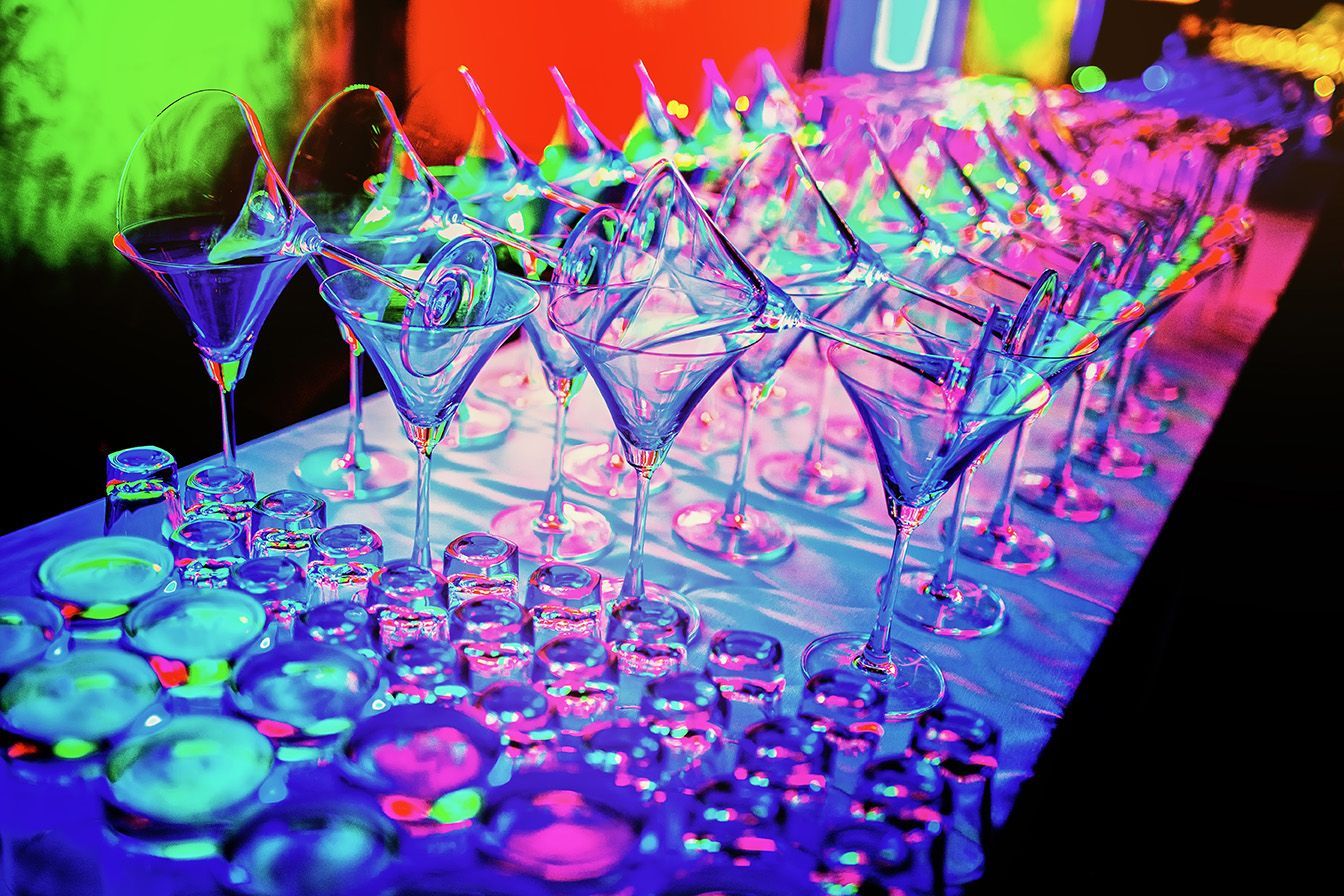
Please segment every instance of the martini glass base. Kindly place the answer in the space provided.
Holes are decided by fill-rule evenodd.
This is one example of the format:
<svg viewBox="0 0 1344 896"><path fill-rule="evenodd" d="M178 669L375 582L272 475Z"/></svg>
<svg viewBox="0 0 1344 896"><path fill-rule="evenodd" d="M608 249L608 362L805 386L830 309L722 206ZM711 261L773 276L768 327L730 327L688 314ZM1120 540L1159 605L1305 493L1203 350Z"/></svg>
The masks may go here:
<svg viewBox="0 0 1344 896"><path fill-rule="evenodd" d="M565 451L563 459L563 469L567 484L573 485L591 495L616 499L634 499L636 474L620 454L612 454L610 442L594 442L578 445ZM669 485L672 477L665 464L655 469L650 486L650 495L660 493Z"/></svg>
<svg viewBox="0 0 1344 896"><path fill-rule="evenodd" d="M1149 365L1142 370L1137 388L1138 393L1145 398L1162 403L1168 403L1180 400L1182 396L1182 389L1157 367Z"/></svg>
<svg viewBox="0 0 1344 896"><path fill-rule="evenodd" d="M833 418L827 421L824 438L827 444L851 456L868 459L875 459L875 453L866 430L861 421L855 418Z"/></svg>
<svg viewBox="0 0 1344 896"><path fill-rule="evenodd" d="M613 533L610 524L602 513L590 507L564 502L562 510L567 526L553 530L539 524L544 502L534 501L506 508L493 518L490 525L491 532L516 544L520 555L531 560L556 560L579 562L591 560L605 553L612 543Z"/></svg>
<svg viewBox="0 0 1344 896"><path fill-rule="evenodd" d="M768 419L786 419L804 415L811 411L813 405L798 394L796 389L777 383L771 387L767 397L758 404L756 411L758 416ZM723 398L740 405L741 399L731 378L726 377L720 389ZM734 431L733 438L738 435Z"/></svg>
<svg viewBox="0 0 1344 896"><path fill-rule="evenodd" d="M465 402L465 418L459 418L456 450L476 450L492 448L503 442L512 424L512 415L507 411L494 404L469 400Z"/></svg>
<svg viewBox="0 0 1344 896"><path fill-rule="evenodd" d="M1109 517L1114 511L1114 504L1104 493L1071 480L1064 482L1057 482L1050 473L1035 472L1025 474L1020 480L1016 490L1017 497L1028 504L1061 519L1083 523L1095 522Z"/></svg>
<svg viewBox="0 0 1344 896"><path fill-rule="evenodd" d="M521 410L536 406L553 404L555 400L548 388L543 375L531 372L526 368L520 368L500 375L496 382L497 388L488 395L489 400L496 401L516 410Z"/></svg>
<svg viewBox="0 0 1344 896"><path fill-rule="evenodd" d="M678 592L664 586L645 581L645 596L649 599L667 603L680 609L687 615L688 621L687 646L697 639L701 626L701 621L699 609L687 598ZM601 584L601 601L605 611L609 611L610 607L619 599L623 579L618 575L614 577L604 577Z"/></svg>
<svg viewBox="0 0 1344 896"><path fill-rule="evenodd" d="M741 564L774 562L785 558L792 550L796 542L789 527L763 512L750 510L728 522L723 520L725 509L723 503L708 501L688 506L677 513L673 522L673 531L690 548L722 560Z"/></svg>
<svg viewBox="0 0 1344 896"><path fill-rule="evenodd" d="M960 541L960 553L999 570L1016 574L1027 574L1050 569L1057 562L1058 552L1054 541L1048 534L1017 521L1006 527L992 526L986 518L968 514L963 519Z"/></svg>
<svg viewBox="0 0 1344 896"><path fill-rule="evenodd" d="M1006 608L1003 600L993 589L970 580L958 577L939 593L933 593L933 574L927 571L912 571L901 576L901 586L896 599L896 612L902 619L941 636L959 639L982 637L997 633L1006 622Z"/></svg>
<svg viewBox="0 0 1344 896"><path fill-rule="evenodd" d="M305 454L295 467L294 474L301 484L327 498L338 500L366 501L383 499L404 491L410 484L412 465L405 460L381 448L371 447L362 452L351 465L346 444L320 447Z"/></svg>
<svg viewBox="0 0 1344 896"><path fill-rule="evenodd" d="M818 462L808 461L802 455L776 454L765 457L758 470L761 480L774 491L785 496L796 498L814 506L827 507L850 505L862 502L866 496L868 486L862 475L841 463L825 460Z"/></svg>
<svg viewBox="0 0 1344 896"><path fill-rule="evenodd" d="M1117 439L1102 441L1093 439L1087 441L1076 454L1075 460L1083 463L1092 468L1100 475L1117 479L1137 479L1152 474L1155 468L1147 452L1138 446L1127 443Z"/></svg>
<svg viewBox="0 0 1344 896"><path fill-rule="evenodd" d="M825 670L840 667L852 668L863 673L888 695L886 718L893 721L911 719L940 704L946 695L946 685L942 672L934 662L914 648L901 642L891 642L891 662L876 668L860 660L868 640L868 633L845 632L825 636L809 643L803 652L801 662L804 673L809 677Z"/></svg>

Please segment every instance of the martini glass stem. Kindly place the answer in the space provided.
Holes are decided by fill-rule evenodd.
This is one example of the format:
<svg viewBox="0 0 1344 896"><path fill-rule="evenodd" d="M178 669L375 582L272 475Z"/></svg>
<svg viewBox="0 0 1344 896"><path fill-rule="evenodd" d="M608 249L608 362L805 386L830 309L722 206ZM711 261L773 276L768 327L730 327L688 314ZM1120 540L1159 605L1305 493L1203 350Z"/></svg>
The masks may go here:
<svg viewBox="0 0 1344 896"><path fill-rule="evenodd" d="M648 505L653 467L640 466L636 468L637 476L636 483L633 528L629 558L621 589L621 599L634 598L641 598L645 596L645 584L643 567Z"/></svg>
<svg viewBox="0 0 1344 896"><path fill-rule="evenodd" d="M447 428L447 422L430 427L406 423L406 430L416 450L417 457L416 518L410 559L412 563L422 567L430 567L429 532L429 512L430 466L432 453ZM447 419L454 417L450 412Z"/></svg>
<svg viewBox="0 0 1344 896"><path fill-rule="evenodd" d="M1078 448L1079 432L1085 416L1086 408L1098 371L1094 364L1085 364L1080 372L1079 386L1076 392L1074 406L1052 477L1057 485L1063 486L1073 481L1072 469L1074 456Z"/></svg>
<svg viewBox="0 0 1344 896"><path fill-rule="evenodd" d="M219 388L222 437L222 452L223 464L228 467L237 467L236 442L235 411L235 394L233 389L221 384Z"/></svg>
<svg viewBox="0 0 1344 896"><path fill-rule="evenodd" d="M829 363L824 356L820 359L822 367L820 388L815 415L816 420L812 434L804 456L804 470L813 469L820 465L824 458L826 425L829 413L830 395L835 374Z"/></svg>
<svg viewBox="0 0 1344 896"><path fill-rule="evenodd" d="M956 580L956 566L961 538L962 521L965 514L969 495L969 482L976 466L972 464L958 480L955 490L951 513L948 520L943 551L932 576L929 588L930 593L939 594L946 592Z"/></svg>
<svg viewBox="0 0 1344 896"><path fill-rule="evenodd" d="M725 502L723 515L721 521L723 525L735 528L740 528L746 509L747 495L745 486L749 460L751 426L761 399L765 393L765 388L759 384L750 384L743 389L738 388L744 401L739 445L734 472Z"/></svg>
<svg viewBox="0 0 1344 896"><path fill-rule="evenodd" d="M1127 342L1121 353L1119 368L1116 373L1111 396L1104 420L1098 428L1096 437L1098 443L1103 449L1119 436L1122 414L1134 367L1134 363L1147 341L1148 333L1141 328Z"/></svg>
<svg viewBox="0 0 1344 896"><path fill-rule="evenodd" d="M550 531L562 530L566 525L564 514L564 487L563 458L567 427L568 414L573 383L573 378L556 378L551 389L557 401L550 475L547 491L542 503L541 513L536 525Z"/></svg>
<svg viewBox="0 0 1344 896"><path fill-rule="evenodd" d="M1006 530L1012 523L1014 490L1025 459L1025 448L1030 430L1036 419L1034 415L1026 420L1013 436L1014 440L1010 455L1007 474L1002 486L998 499L989 519L989 525L991 529Z"/></svg>
<svg viewBox="0 0 1344 896"><path fill-rule="evenodd" d="M891 633L897 596L900 589L900 580L912 535L927 512L927 507L918 509L904 506L895 507L897 531L883 585L877 616L865 647L855 661L859 667L887 673L891 662Z"/></svg>
<svg viewBox="0 0 1344 896"><path fill-rule="evenodd" d="M365 452L365 446L363 429L362 390L362 349L351 347L349 361L349 410L346 453L341 459L341 464L345 469L354 470L360 469L360 462Z"/></svg>

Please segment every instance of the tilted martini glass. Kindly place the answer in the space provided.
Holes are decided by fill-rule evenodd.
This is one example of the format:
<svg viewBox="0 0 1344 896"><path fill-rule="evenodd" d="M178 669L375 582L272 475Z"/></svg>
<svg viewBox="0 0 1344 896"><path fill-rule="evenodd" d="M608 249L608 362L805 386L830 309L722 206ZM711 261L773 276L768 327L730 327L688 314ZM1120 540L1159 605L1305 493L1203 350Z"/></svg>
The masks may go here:
<svg viewBox="0 0 1344 896"><path fill-rule="evenodd" d="M359 271L344 271L327 278L320 287L322 297L367 350L380 373L418 456L416 515L411 562L429 567L429 461L469 387L490 356L537 305L538 293L524 280L496 276L494 249L477 237L463 237L444 246L428 264L438 291L407 296Z"/></svg>
<svg viewBox="0 0 1344 896"><path fill-rule="evenodd" d="M942 673L926 655L893 639L892 632L904 561L912 535L961 473L996 440L1044 404L1050 391L1041 378L1016 361L987 351L983 337L971 348L932 336L885 333L879 337L891 350L909 353L906 360L878 357L850 346L836 345L829 350L830 359L869 432L897 531L875 622L869 633L847 632L820 637L805 648L801 663L808 676L839 666L858 669L888 694L888 717L908 719L940 703L946 690Z"/></svg>

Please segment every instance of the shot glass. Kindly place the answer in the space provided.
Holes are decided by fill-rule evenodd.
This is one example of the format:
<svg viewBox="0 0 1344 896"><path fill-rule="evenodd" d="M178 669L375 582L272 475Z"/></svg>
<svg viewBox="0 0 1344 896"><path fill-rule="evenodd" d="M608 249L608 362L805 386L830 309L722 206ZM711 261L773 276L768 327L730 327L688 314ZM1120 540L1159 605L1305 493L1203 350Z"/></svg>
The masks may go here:
<svg viewBox="0 0 1344 896"><path fill-rule="evenodd" d="M532 613L539 638L550 638L559 635L574 635L587 636L600 639L602 635L601 575L595 570L578 564L560 562L542 562L528 579L525 604Z"/></svg>
<svg viewBox="0 0 1344 896"><path fill-rule="evenodd" d="M483 715L486 725L500 733L505 743L505 752L515 769L538 768L545 766L556 745L557 736L555 715L545 695L524 682L507 680L491 683L476 696L474 703Z"/></svg>
<svg viewBox="0 0 1344 896"><path fill-rule="evenodd" d="M450 642L413 641L390 651L385 669L388 681L387 690L389 702L394 705L436 703L450 705L468 701L472 695L460 676L460 660L457 650Z"/></svg>
<svg viewBox="0 0 1344 896"><path fill-rule="evenodd" d="M787 853L791 850L785 839L785 810L778 793L770 789L754 786L749 782L730 775L706 782L696 790L690 803L684 828L683 843L692 854L701 853L714 861L726 861L741 865Z"/></svg>
<svg viewBox="0 0 1344 896"><path fill-rule="evenodd" d="M488 597L517 600L518 596L516 580L506 580L496 579L473 573L456 573L445 576L443 593L446 607L452 611L465 601L473 598Z"/></svg>
<svg viewBox="0 0 1344 896"><path fill-rule="evenodd" d="M643 697L644 687L648 681L680 671L686 662L689 626L689 620L685 612L667 602L632 597L609 608L605 640L615 656L620 678L620 703L622 707L637 708Z"/></svg>
<svg viewBox="0 0 1344 896"><path fill-rule="evenodd" d="M818 854L818 862L811 879L825 893L899 892L898 885L907 881L912 869L912 857L900 831L884 824L859 822L837 826L825 832Z"/></svg>
<svg viewBox="0 0 1344 896"><path fill-rule="evenodd" d="M269 623L268 637L263 638L263 646L270 646L292 639L296 622L307 606L307 588L305 570L289 556L262 556L239 563L230 570L228 587L253 597L263 606Z"/></svg>
<svg viewBox="0 0 1344 896"><path fill-rule="evenodd" d="M209 589L226 587L233 567L243 562L247 557L246 530L242 524L225 518L207 517L191 517L172 532L169 541L178 579L184 586Z"/></svg>
<svg viewBox="0 0 1344 896"><path fill-rule="evenodd" d="M881 823L900 831L912 861L911 880L917 890L943 893L947 842L945 818L950 807L946 787L936 768L913 750L902 754L878 758L864 767L855 788L850 815L856 820Z"/></svg>
<svg viewBox="0 0 1344 896"><path fill-rule="evenodd" d="M592 723L613 717L617 704L619 685L614 656L603 642L594 638L575 635L559 635L536 649L533 667L533 678L536 688L545 696L556 715L558 727L564 736L576 737Z"/></svg>
<svg viewBox="0 0 1344 896"><path fill-rule="evenodd" d="M310 547L311 559L307 568L311 603L323 603L340 600L351 600L362 602L370 578L383 564L383 542L374 530L359 524L345 524L322 529L313 536Z"/></svg>
<svg viewBox="0 0 1344 896"><path fill-rule="evenodd" d="M128 535L161 542L181 521L177 462L170 453L154 446L139 446L114 452L106 458L106 477L104 535Z"/></svg>
<svg viewBox="0 0 1344 896"><path fill-rule="evenodd" d="M999 732L996 726L981 714L967 708L946 703L918 717L912 749L936 768L947 785L950 807L947 836L946 877L949 884L961 884L979 878L983 871L988 842L993 833L992 800L993 779L998 767Z"/></svg>
<svg viewBox="0 0 1344 896"><path fill-rule="evenodd" d="M450 634L459 652L462 680L468 683L474 691L479 691L494 681L503 680L529 681L534 649L531 614L515 600L496 597L478 597L464 601L453 610L450 617Z"/></svg>
<svg viewBox="0 0 1344 896"><path fill-rule="evenodd" d="M413 641L440 641L448 639L448 613L443 598L444 580L435 570L414 564L408 560L398 560L381 567L369 580L365 601L369 611L378 624L380 650L384 653Z"/></svg>
<svg viewBox="0 0 1344 896"><path fill-rule="evenodd" d="M670 674L648 681L639 710L640 721L663 740L668 754L670 772L681 777L684 786L697 786L729 770L731 759L722 727L727 717L727 703L715 683L703 673L689 671Z"/></svg>
<svg viewBox="0 0 1344 896"><path fill-rule="evenodd" d="M727 728L731 735L740 735L750 724L776 715L785 687L782 646L778 639L765 634L742 630L723 630L716 633L710 641L706 671L729 704L729 718Z"/></svg>
<svg viewBox="0 0 1344 896"><path fill-rule="evenodd" d="M489 533L471 532L457 537L446 546L443 555L443 575L448 576L458 573L470 573L498 579L517 581L519 577L519 558L517 548L512 542Z"/></svg>
<svg viewBox="0 0 1344 896"><path fill-rule="evenodd" d="M54 603L65 619L73 637L83 640L115 640L121 638L121 622L126 613L140 601L161 591L171 583L175 569L173 556L165 546L149 540L130 536L106 536L74 542L48 555L39 566L34 578L34 592Z"/></svg>
<svg viewBox="0 0 1344 896"><path fill-rule="evenodd" d="M236 467L224 466L198 468L189 475L182 489L182 522L198 518L220 518L239 523L246 532L246 543L249 544L253 528L252 511L256 496L254 475L251 471Z"/></svg>
<svg viewBox="0 0 1344 896"><path fill-rule="evenodd" d="M842 808L838 805L827 807L833 791L828 786L827 771L831 763L831 745L825 735L804 719L781 717L755 723L746 730L739 744L736 774L755 785L772 789L778 793L788 815L787 830L793 840L809 848L814 847L822 827L821 821L831 808Z"/></svg>
<svg viewBox="0 0 1344 896"><path fill-rule="evenodd" d="M843 789L848 789L865 763L874 755L885 732L886 694L861 673L847 668L827 669L811 677L805 685L797 715L823 734L832 745L832 763L828 771L833 783Z"/></svg>
<svg viewBox="0 0 1344 896"><path fill-rule="evenodd" d="M364 605L346 600L339 600L310 606L299 618L295 628L295 639L299 640L304 638L318 642L343 646L375 661L380 659L377 649L377 623Z"/></svg>
<svg viewBox="0 0 1344 896"><path fill-rule="evenodd" d="M253 532L251 546L252 557L285 556L305 567L310 560L311 542L317 531L326 528L326 505L323 499L305 492L293 490L278 490L265 495L255 503L253 510Z"/></svg>
<svg viewBox="0 0 1344 896"><path fill-rule="evenodd" d="M624 718L594 723L583 730L582 737L584 759L589 766L612 776L616 785L630 788L646 799L653 799L668 775L668 756L663 741L635 719Z"/></svg>

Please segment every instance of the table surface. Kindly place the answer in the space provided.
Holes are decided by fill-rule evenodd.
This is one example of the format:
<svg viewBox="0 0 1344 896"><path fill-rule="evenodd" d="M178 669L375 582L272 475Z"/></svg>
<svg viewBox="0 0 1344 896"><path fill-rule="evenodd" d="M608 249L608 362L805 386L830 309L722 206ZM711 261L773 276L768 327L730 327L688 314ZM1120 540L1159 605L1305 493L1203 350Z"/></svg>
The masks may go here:
<svg viewBox="0 0 1344 896"><path fill-rule="evenodd" d="M1008 602L1008 624L990 639L954 641L898 625L897 636L925 650L946 672L950 698L987 714L1004 732L994 801L996 821L1001 822L1087 669L1227 397L1250 343L1196 326L1200 305L1216 298L1198 293L1169 317L1155 342L1157 357L1185 388L1183 400L1168 406L1172 423L1166 433L1141 439L1155 454L1157 473L1141 480L1105 482L1119 508L1112 520L1088 525L1061 522L1020 506L1017 513L1054 534L1061 550L1060 564L1046 573L1020 578L965 560L963 569L998 589ZM697 603L708 631L737 627L768 632L781 639L787 651L788 692L796 697L803 681L798 658L805 643L828 632L869 628L875 607L874 584L886 565L893 533L874 466L859 458L846 461L868 469L869 494L861 506L824 510L772 495L755 480L754 465L769 452L804 449L811 417L762 418L757 426L750 503L791 523L799 544L788 558L773 565L735 566L689 551L671 533L671 518L681 506L722 495L733 464L733 438L711 451L700 451L695 423L689 426L668 459L676 480L651 501L646 573L649 579L676 588ZM498 448L470 451L443 446L434 458L431 535L435 551L460 532L485 529L501 507L539 497L549 461L552 411L544 402L515 414L512 429ZM26 594L40 559L62 544L101 533L101 500L0 538L0 590ZM290 472L304 451L344 438L346 416L340 409L241 446L238 462L256 473L258 492L297 486ZM329 503L329 523L362 522L382 534L388 558L408 555L414 520L414 498L410 491L378 503ZM616 540L609 554L591 563L605 574L621 575L633 504L572 493L569 497L602 508L614 525ZM569 442L609 438L611 424L596 389L586 385L574 399ZM366 401L369 441L412 455L385 391ZM495 356L476 381L477 398L498 394L499 375L530 361L524 343L513 343ZM1035 430L1026 468L1044 467L1062 426L1067 393ZM971 509L989 509L1004 474L1006 450L991 458L972 483ZM941 520L951 499L916 533L910 565L927 566L936 558ZM818 378L786 369L781 383L809 396ZM900 749L909 735L909 724L890 726L883 749ZM835 416L854 415L838 386L831 403ZM703 663L707 638L700 637L692 651L692 663ZM714 398L727 413L737 413L722 396Z"/></svg>

